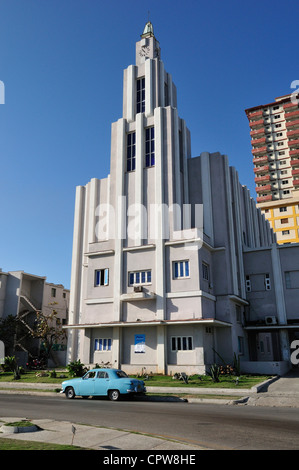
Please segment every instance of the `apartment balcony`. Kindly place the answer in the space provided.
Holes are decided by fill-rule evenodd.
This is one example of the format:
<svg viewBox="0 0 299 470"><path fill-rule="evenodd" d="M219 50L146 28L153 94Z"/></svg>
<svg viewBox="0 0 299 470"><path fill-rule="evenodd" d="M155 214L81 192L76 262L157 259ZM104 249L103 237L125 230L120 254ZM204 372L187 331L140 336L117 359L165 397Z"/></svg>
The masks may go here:
<svg viewBox="0 0 299 470"><path fill-rule="evenodd" d="M249 125L251 129L255 129L260 128L264 126L264 121L262 118L261 120L255 121L250 122Z"/></svg>
<svg viewBox="0 0 299 470"><path fill-rule="evenodd" d="M263 166L254 168L254 173L258 173L267 172L269 171L269 165L267 165Z"/></svg>
<svg viewBox="0 0 299 470"><path fill-rule="evenodd" d="M285 118L288 122L290 120L299 118L299 109L295 110L297 111L288 112L290 113L285 113Z"/></svg>
<svg viewBox="0 0 299 470"><path fill-rule="evenodd" d="M248 117L249 120L256 120L263 116L263 110L257 110L259 111L255 111L249 114Z"/></svg>
<svg viewBox="0 0 299 470"><path fill-rule="evenodd" d="M295 139L293 140L289 140L288 144L289 146L289 148L294 148L292 147L299 148L299 139Z"/></svg>
<svg viewBox="0 0 299 470"><path fill-rule="evenodd" d="M267 185L261 186L255 188L256 192L258 193L262 192L266 192L271 191L271 184Z"/></svg>
<svg viewBox="0 0 299 470"><path fill-rule="evenodd" d="M295 186L299 186L299 179L294 179L293 182L294 187Z"/></svg>
<svg viewBox="0 0 299 470"><path fill-rule="evenodd" d="M286 125L287 129L297 128L298 127L299 129L299 119L295 120L292 120L288 122L286 122Z"/></svg>
<svg viewBox="0 0 299 470"><path fill-rule="evenodd" d="M259 203L270 201L272 201L272 195L270 194L271 195L257 197L257 201L258 203L261 202Z"/></svg>
<svg viewBox="0 0 299 470"><path fill-rule="evenodd" d="M266 153L267 151L267 146L264 146L256 149L252 149L252 153L254 156L262 153Z"/></svg>
<svg viewBox="0 0 299 470"><path fill-rule="evenodd" d="M297 169L293 169L292 171L292 175L299 175L299 168Z"/></svg>
<svg viewBox="0 0 299 470"><path fill-rule="evenodd" d="M267 182L265 181L270 181L270 175L263 175L265 176L261 176L255 177L254 181L256 182L254 183Z"/></svg>
<svg viewBox="0 0 299 470"><path fill-rule="evenodd" d="M253 163L256 164L266 162L268 162L268 157L269 156L265 155L264 156L253 158Z"/></svg>
<svg viewBox="0 0 299 470"><path fill-rule="evenodd" d="M297 129L291 130L287 132L287 137L298 136L299 136L299 128Z"/></svg>
<svg viewBox="0 0 299 470"><path fill-rule="evenodd" d="M290 150L289 153L290 157L294 156L298 156L299 154L299 149L293 149L295 150Z"/></svg>
<svg viewBox="0 0 299 470"><path fill-rule="evenodd" d="M258 129L250 131L250 133L251 137L260 136L265 134L265 129L263 128L259 128L261 129Z"/></svg>
<svg viewBox="0 0 299 470"><path fill-rule="evenodd" d="M290 101L291 102L285 103L283 104L283 108L286 110L296 109L297 108L298 110L298 104L295 99L294 102Z"/></svg>
<svg viewBox="0 0 299 470"><path fill-rule="evenodd" d="M293 167L299 165L299 159L292 159L290 162L291 166ZM299 151L298 154L299 156Z"/></svg>
<svg viewBox="0 0 299 470"><path fill-rule="evenodd" d="M266 137L264 137L257 139L253 139L252 138L251 143L253 146L260 145L266 143Z"/></svg>

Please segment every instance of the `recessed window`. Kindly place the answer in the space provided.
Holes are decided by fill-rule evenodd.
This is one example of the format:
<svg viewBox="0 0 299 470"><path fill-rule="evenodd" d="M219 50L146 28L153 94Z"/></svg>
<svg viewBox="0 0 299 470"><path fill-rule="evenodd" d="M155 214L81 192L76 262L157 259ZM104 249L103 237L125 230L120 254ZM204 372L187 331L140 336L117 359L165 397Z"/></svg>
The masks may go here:
<svg viewBox="0 0 299 470"><path fill-rule="evenodd" d="M290 231L288 230L284 230L283 232L282 230L282 235L289 235L290 233Z"/></svg>
<svg viewBox="0 0 299 470"><path fill-rule="evenodd" d="M129 272L128 279L129 277L129 286L140 285L151 284L151 270L142 270L144 271L139 271Z"/></svg>
<svg viewBox="0 0 299 470"><path fill-rule="evenodd" d="M189 276L189 261L187 260L183 260L185 261L177 261L173 262L173 275L174 279L188 278Z"/></svg>
<svg viewBox="0 0 299 470"><path fill-rule="evenodd" d="M172 351L183 351L192 350L193 348L193 340L192 336L175 336L171 338L171 347Z"/></svg>
<svg viewBox="0 0 299 470"><path fill-rule="evenodd" d="M135 169L136 147L136 136L135 132L133 132L127 134L127 170L128 172L136 170Z"/></svg>
<svg viewBox="0 0 299 470"><path fill-rule="evenodd" d="M202 263L202 273L203 279L209 281L209 265L206 263Z"/></svg>
<svg viewBox="0 0 299 470"><path fill-rule="evenodd" d="M145 166L147 167L151 167L155 165L155 144L154 131L154 127L150 127L146 129L145 144Z"/></svg>
<svg viewBox="0 0 299 470"><path fill-rule="evenodd" d="M281 224L287 224L289 222L288 218L284 218L280 220L281 222Z"/></svg>
<svg viewBox="0 0 299 470"><path fill-rule="evenodd" d="M238 336L238 350L239 354L243 355L244 353L244 338L242 336Z"/></svg>
<svg viewBox="0 0 299 470"><path fill-rule="evenodd" d="M279 211L280 209L280 212L286 212L287 211L287 207L280 207Z"/></svg>
<svg viewBox="0 0 299 470"><path fill-rule="evenodd" d="M95 286L107 286L109 283L109 269L107 268L103 269L101 269L95 270Z"/></svg>
<svg viewBox="0 0 299 470"><path fill-rule="evenodd" d="M51 288L51 295L52 297L56 297L56 289L55 288Z"/></svg>
<svg viewBox="0 0 299 470"><path fill-rule="evenodd" d="M137 87L136 106L136 111L137 113L141 113L145 111L145 78L139 78L141 79L137 79Z"/></svg>

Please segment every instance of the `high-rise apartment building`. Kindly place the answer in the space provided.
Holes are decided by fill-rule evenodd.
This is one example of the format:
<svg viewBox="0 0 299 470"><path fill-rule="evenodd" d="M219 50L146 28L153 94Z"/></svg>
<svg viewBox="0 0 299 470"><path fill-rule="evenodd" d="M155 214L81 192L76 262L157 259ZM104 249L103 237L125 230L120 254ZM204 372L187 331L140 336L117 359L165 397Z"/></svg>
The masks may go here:
<svg viewBox="0 0 299 470"><path fill-rule="evenodd" d="M269 221L275 233L279 244L294 242L299 242L299 118L298 93L294 93L276 98L274 102L250 108L245 111L249 120L257 198L258 206Z"/></svg>

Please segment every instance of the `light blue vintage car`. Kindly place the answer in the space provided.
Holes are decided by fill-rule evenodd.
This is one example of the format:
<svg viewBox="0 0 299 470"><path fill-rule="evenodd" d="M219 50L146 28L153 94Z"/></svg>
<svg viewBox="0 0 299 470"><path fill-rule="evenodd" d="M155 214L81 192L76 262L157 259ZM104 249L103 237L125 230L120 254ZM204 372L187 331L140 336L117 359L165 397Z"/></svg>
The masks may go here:
<svg viewBox="0 0 299 470"><path fill-rule="evenodd" d="M141 395L145 394L146 390L144 382L138 379L133 379L127 376L125 372L119 369L113 369L95 368L87 372L83 377L67 380L62 383L62 388L61 393L65 393L67 398L71 399L77 396L87 397L92 396L108 396L110 400L117 401L121 395Z"/></svg>

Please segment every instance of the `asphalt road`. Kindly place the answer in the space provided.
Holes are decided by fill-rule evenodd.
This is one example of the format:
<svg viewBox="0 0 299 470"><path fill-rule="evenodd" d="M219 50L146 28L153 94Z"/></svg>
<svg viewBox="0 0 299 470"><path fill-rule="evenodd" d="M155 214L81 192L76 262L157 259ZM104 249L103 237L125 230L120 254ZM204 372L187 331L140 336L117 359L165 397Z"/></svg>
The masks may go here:
<svg viewBox="0 0 299 470"><path fill-rule="evenodd" d="M254 407L241 405L217 405L182 403L129 401L111 402L106 399L81 399L67 400L63 394L56 397L4 394L0 394L0 417L23 417L35 419L47 418L114 428L143 432L165 437L169 437L219 450L299 450L299 409L289 408Z"/></svg>

